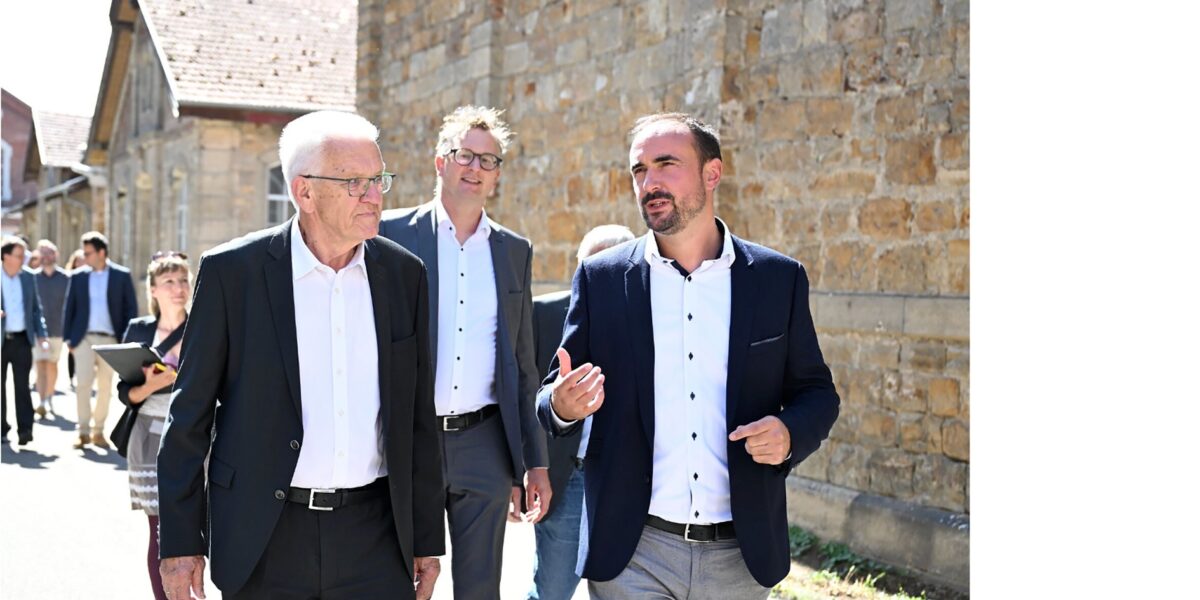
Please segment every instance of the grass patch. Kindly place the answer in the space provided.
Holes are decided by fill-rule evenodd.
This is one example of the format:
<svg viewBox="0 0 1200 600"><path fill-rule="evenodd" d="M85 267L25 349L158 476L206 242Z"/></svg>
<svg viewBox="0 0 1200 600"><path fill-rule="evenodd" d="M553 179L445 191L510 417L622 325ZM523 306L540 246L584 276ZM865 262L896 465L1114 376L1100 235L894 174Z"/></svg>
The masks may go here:
<svg viewBox="0 0 1200 600"><path fill-rule="evenodd" d="M832 541L821 541L814 533L792 525L788 530L790 548L793 559L792 569L787 578L772 590L771 597L783 600L819 600L830 598L857 600L967 600L969 595L937 586L899 568L860 556L844 544Z"/></svg>

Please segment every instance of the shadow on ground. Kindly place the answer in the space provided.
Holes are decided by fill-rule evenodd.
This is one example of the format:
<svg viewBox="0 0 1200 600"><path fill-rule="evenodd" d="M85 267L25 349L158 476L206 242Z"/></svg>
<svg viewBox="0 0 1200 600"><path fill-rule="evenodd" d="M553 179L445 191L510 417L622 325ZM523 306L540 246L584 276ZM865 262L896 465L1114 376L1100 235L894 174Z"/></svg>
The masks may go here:
<svg viewBox="0 0 1200 600"><path fill-rule="evenodd" d="M7 464L14 464L23 468L34 469L45 469L47 463L53 462L57 460L59 456L42 454L34 450L26 448L13 447L9 444L4 444L2 450L0 450L0 463Z"/></svg>

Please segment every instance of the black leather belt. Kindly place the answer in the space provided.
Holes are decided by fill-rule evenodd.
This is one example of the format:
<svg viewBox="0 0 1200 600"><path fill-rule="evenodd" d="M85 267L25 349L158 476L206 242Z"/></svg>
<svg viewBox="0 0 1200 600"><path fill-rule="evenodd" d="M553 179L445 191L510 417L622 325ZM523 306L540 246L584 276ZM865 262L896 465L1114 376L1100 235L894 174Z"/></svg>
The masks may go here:
<svg viewBox="0 0 1200 600"><path fill-rule="evenodd" d="M491 404L473 412L456 415L438 416L442 431L448 432L463 431L475 426L498 412L499 409L497 404Z"/></svg>
<svg viewBox="0 0 1200 600"><path fill-rule="evenodd" d="M88 331L86 335L95 335L111 337L115 337L115 335L111 333L99 331Z"/></svg>
<svg viewBox="0 0 1200 600"><path fill-rule="evenodd" d="M736 539L734 527L732 521L706 525L692 524L682 524L674 523L650 514L645 522L649 526L673 534L681 536L688 542L709 542Z"/></svg>
<svg viewBox="0 0 1200 600"><path fill-rule="evenodd" d="M290 487L286 497L287 501L305 505L311 510L328 511L362 502L386 497L387 493L386 477L381 477L370 484L358 488L346 489L314 489Z"/></svg>
<svg viewBox="0 0 1200 600"><path fill-rule="evenodd" d="M26 333L23 329L22 331L12 332L4 332L4 340L28 339Z"/></svg>

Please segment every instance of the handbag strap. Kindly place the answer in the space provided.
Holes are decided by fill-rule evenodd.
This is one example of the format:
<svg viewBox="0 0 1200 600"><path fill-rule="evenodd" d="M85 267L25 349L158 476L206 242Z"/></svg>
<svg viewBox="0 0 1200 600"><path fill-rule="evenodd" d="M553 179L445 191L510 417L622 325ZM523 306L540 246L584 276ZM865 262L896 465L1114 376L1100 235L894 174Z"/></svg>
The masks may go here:
<svg viewBox="0 0 1200 600"><path fill-rule="evenodd" d="M155 347L155 351L159 354L160 357L165 357L168 352L175 346L183 336L185 327L187 323L187 318L185 317L184 321L167 336L159 345Z"/></svg>

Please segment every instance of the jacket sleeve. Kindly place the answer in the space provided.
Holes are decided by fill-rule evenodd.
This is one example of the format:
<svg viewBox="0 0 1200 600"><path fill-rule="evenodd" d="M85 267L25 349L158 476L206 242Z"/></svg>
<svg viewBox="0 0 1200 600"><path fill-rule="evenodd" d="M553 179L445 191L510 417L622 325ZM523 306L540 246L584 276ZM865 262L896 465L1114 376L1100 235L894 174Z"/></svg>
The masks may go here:
<svg viewBox="0 0 1200 600"><path fill-rule="evenodd" d="M823 359L809 308L809 283L803 266L797 264L792 293L792 305L788 337L789 343L782 399L783 409L778 416L788 428L791 440L791 456L781 467L789 471L818 449L821 443L828 435L839 414L840 401L833 383L830 371Z"/></svg>
<svg viewBox="0 0 1200 600"><path fill-rule="evenodd" d="M416 296L417 378L413 423L414 427L412 452L413 460L412 504L413 510L413 552L416 557L438 556L445 554L445 493L439 437L434 404L433 370L429 341L429 300L426 268L422 264Z"/></svg>
<svg viewBox="0 0 1200 600"><path fill-rule="evenodd" d="M576 271L573 281L571 299L564 325L561 346L568 352L573 368L590 361L589 344L589 330L587 296L587 278L585 266L581 265ZM551 360L548 373L537 394L537 414L540 425L554 437L573 435L581 431L582 420L577 421L564 428L560 428L555 421L550 402L552 385L557 378L560 366L556 353Z"/></svg>
<svg viewBox="0 0 1200 600"><path fill-rule="evenodd" d="M539 383L538 371L536 361L533 325L532 284L532 247L528 246L525 264L521 310L516 343L516 355L518 371L518 401L520 409L524 460L526 469L549 467L549 460L546 437L539 426L536 410L536 401ZM521 478L524 474L518 473L514 477Z"/></svg>
<svg viewBox="0 0 1200 600"><path fill-rule="evenodd" d="M78 295L76 292L78 275L71 275L68 281L68 287L63 309L64 313L63 318L64 338L69 348L74 348L80 343L81 339L74 337L75 332L73 328L74 321L78 310Z"/></svg>
<svg viewBox="0 0 1200 600"><path fill-rule="evenodd" d="M221 279L221 264L212 257L201 259L196 282L193 306L182 342L180 367L158 453L160 516L160 557L204 555L206 547L204 536L207 508L205 485L205 460L209 453L218 395L224 387L229 343L227 307Z"/></svg>
<svg viewBox="0 0 1200 600"><path fill-rule="evenodd" d="M27 279L30 286L33 290L34 301L32 310L34 331L37 338L46 338L48 335L41 302L34 277L30 275Z"/></svg>

